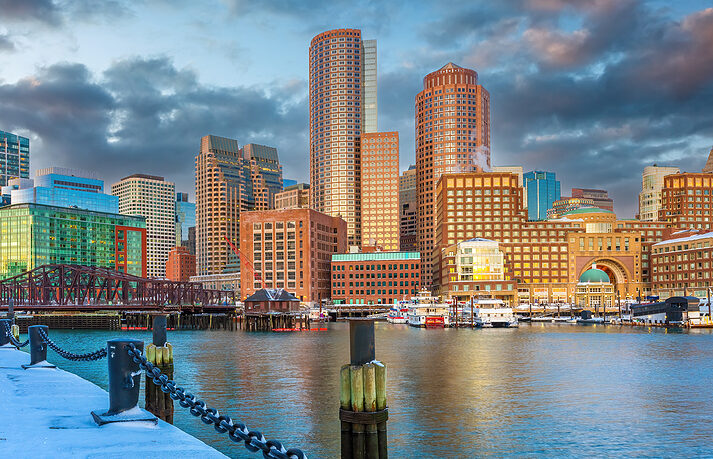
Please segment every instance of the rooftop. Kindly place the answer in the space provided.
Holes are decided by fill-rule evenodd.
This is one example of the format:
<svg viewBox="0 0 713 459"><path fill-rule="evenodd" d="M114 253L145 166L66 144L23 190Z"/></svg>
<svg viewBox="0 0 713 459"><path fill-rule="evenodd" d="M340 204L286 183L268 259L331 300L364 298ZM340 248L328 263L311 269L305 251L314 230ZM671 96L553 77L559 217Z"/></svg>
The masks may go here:
<svg viewBox="0 0 713 459"><path fill-rule="evenodd" d="M165 181L164 177L160 176L156 176L144 174L132 174L121 179L122 181L125 180L133 178L141 178L160 181Z"/></svg>
<svg viewBox="0 0 713 459"><path fill-rule="evenodd" d="M713 238L713 232L708 232L706 233L698 234L686 237L666 240L653 244L653 246L657 246L666 245L674 243L688 242L693 241L704 239L708 239Z"/></svg>
<svg viewBox="0 0 713 459"><path fill-rule="evenodd" d="M406 260L420 260L420 252L371 252L367 253L356 253L334 254L332 256L332 262L339 261L383 261Z"/></svg>
<svg viewBox="0 0 713 459"><path fill-rule="evenodd" d="M583 207L585 208L580 208L563 213L562 215L586 214L595 213L603 213L614 214L614 212L609 210L603 209L596 207Z"/></svg>

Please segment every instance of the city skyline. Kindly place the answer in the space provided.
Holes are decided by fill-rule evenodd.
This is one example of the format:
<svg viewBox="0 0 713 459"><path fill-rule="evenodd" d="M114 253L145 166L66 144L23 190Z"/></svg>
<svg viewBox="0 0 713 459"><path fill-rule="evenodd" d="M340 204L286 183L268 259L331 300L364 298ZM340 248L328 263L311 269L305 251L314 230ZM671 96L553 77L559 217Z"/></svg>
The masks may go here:
<svg viewBox="0 0 713 459"><path fill-rule="evenodd" d="M678 2L672 7L663 2L595 2L582 6L567 6L557 1L514 2L493 7L484 4L458 5L440 10L423 2L416 9L396 1L383 11L372 6L363 8L341 4L321 9L311 4L279 9L269 3L249 7L239 2L191 5L176 13L160 2L137 7L117 1L101 8L61 6L52 2L2 2L6 21L0 31L0 54L14 61L0 82L0 123L1 129L29 137L32 144L31 170L49 166L80 167L98 171L107 184L135 172L164 175L182 189L191 189L194 157L200 136L214 134L278 147L287 175L304 182L308 175L307 51L311 37L331 28L352 27L378 42L380 127L401 132L401 172L414 162L413 103L424 76L450 62L475 70L491 95L493 165L522 165L525 170L553 170L565 189L580 187L608 189L620 215L631 218L637 212L640 170L653 163L694 171L701 170L713 141L713 127L707 107L713 93L713 55L709 46L713 10L701 2ZM162 12L161 23L146 28L146 18ZM388 26L389 18L400 17L399 26ZM136 39L123 41L129 32L136 32ZM145 36L160 32L162 36L150 41ZM210 22L218 13L225 13L220 21ZM83 25L69 31L70 22ZM238 32L234 24L250 26ZM111 17L112 28L104 27Z"/></svg>

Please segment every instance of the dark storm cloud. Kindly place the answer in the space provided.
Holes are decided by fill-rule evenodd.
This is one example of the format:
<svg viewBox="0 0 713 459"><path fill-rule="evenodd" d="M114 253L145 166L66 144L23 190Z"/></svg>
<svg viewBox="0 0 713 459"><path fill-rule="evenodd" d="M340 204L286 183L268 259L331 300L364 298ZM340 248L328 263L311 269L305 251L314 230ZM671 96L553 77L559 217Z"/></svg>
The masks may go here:
<svg viewBox="0 0 713 459"><path fill-rule="evenodd" d="M0 11L2 15L3 21L28 21L32 20L41 22L52 25L59 25L61 22L61 15L58 6L51 0L0 0Z"/></svg>
<svg viewBox="0 0 713 459"><path fill-rule="evenodd" d="M202 135L213 134L236 138L242 144L254 142L278 147L281 161L287 169L306 176L305 153L302 146L306 145L307 111L304 87L278 86L267 88L236 87L232 88L203 86L192 71L175 68L168 58L141 59L134 58L116 62L100 76L91 74L82 64L56 64L14 84L0 86L0 124L10 129L26 130L39 137L40 145L33 144L33 163L38 167L56 165L94 170L104 174L109 184L122 176L137 172L158 174L176 182L179 189L193 192L193 163Z"/></svg>
<svg viewBox="0 0 713 459"><path fill-rule="evenodd" d="M99 17L114 18L128 14L131 10L126 2L119 0L0 0L0 18L6 23L36 21L52 27L60 27L76 19L93 19Z"/></svg>

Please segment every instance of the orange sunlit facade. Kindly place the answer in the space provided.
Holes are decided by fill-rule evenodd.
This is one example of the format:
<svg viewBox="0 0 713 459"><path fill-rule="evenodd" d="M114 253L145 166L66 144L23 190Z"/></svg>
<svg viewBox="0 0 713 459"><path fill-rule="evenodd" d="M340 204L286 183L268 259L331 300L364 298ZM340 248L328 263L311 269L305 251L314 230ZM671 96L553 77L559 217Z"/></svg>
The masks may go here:
<svg viewBox="0 0 713 459"><path fill-rule="evenodd" d="M398 132L363 133L361 143L361 159L362 175L361 188L362 204L361 208L362 226L362 246L377 245L383 247L383 251L398 251L400 244L399 219L399 138Z"/></svg>

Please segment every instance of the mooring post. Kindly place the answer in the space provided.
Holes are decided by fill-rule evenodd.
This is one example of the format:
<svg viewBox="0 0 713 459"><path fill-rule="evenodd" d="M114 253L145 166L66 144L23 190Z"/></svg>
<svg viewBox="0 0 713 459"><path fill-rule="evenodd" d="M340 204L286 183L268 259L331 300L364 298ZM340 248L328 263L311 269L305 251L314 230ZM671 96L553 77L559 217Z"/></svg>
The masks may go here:
<svg viewBox="0 0 713 459"><path fill-rule="evenodd" d="M30 365L21 365L23 369L34 368L56 368L56 366L48 363L46 360L47 356L47 346L40 334L40 330L44 331L45 335L48 335L49 327L44 325L37 325L28 327L29 342L30 350Z"/></svg>
<svg viewBox="0 0 713 459"><path fill-rule="evenodd" d="M148 361L152 363L162 371L169 379L173 379L173 349L171 344L167 342L167 318L165 314L154 314L152 323L153 339L152 344L148 345L146 349L146 357ZM159 386L154 383L152 378L147 376L145 386L145 406L147 410L166 422L173 423L174 406L173 401L168 394L163 392Z"/></svg>
<svg viewBox="0 0 713 459"><path fill-rule="evenodd" d="M12 319L0 319L0 346L10 346L10 336L8 331L6 331L11 329Z"/></svg>
<svg viewBox="0 0 713 459"><path fill-rule="evenodd" d="M388 416L385 391L386 375L386 367L375 359L374 321L370 319L350 319L350 365L344 365L340 372L340 413L342 446L341 451L343 459L352 458L383 459L387 458L387 446L386 423Z"/></svg>
<svg viewBox="0 0 713 459"><path fill-rule="evenodd" d="M93 411L92 416L97 424L102 425L113 422L146 421L157 422L156 417L138 407L138 403L141 375L139 364L127 353L132 343L139 351L143 351L144 343L137 340L115 339L107 341L107 351L109 378L109 410L102 414Z"/></svg>

